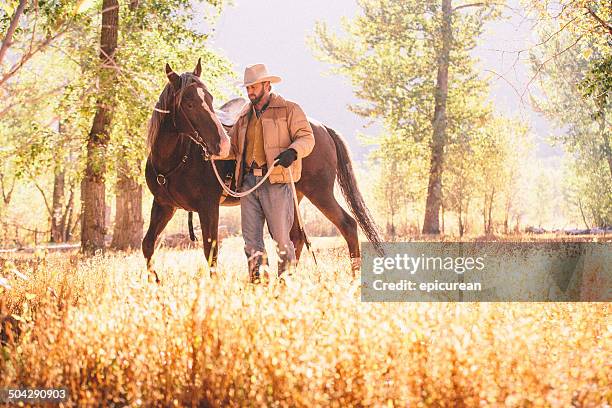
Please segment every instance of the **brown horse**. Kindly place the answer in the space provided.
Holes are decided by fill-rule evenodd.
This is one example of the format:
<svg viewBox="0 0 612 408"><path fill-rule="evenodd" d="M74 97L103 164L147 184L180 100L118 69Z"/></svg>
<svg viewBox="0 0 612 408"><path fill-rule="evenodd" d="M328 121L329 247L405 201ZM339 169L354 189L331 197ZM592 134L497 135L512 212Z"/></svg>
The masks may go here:
<svg viewBox="0 0 612 408"><path fill-rule="evenodd" d="M211 267L216 267L219 208L222 190L213 172L212 165L216 165L223 180L234 170L234 162L222 160L210 161L211 156L223 157L229 148L227 135L213 110L213 98L199 78L201 71L200 60L193 73L184 73L179 76L166 64L166 71L169 81L159 98L149 124L148 137L149 154L145 172L147 184L154 197L149 227L141 245L151 275L159 282L158 276L152 268L152 257L157 239L178 207L199 214L205 255ZM302 176L296 187L299 201L305 196L337 227L347 242L353 268L358 268L360 256L357 225L361 227L369 241L380 247L380 240L374 224L357 186L350 157L345 143L335 131L314 120L310 120L315 138L315 146L310 155L303 159ZM290 235L299 258L305 241L296 218ZM340 206L334 197L333 190L336 177L350 209L357 221ZM228 196L221 205L237 205L239 201Z"/></svg>

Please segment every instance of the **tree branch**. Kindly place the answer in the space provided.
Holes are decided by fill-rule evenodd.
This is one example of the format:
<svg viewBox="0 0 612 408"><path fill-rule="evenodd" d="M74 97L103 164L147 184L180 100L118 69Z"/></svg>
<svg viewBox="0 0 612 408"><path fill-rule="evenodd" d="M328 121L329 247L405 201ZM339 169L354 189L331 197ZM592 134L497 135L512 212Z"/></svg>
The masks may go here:
<svg viewBox="0 0 612 408"><path fill-rule="evenodd" d="M475 7L486 6L487 4L488 3L480 2L478 3L473 3L461 5L454 8L453 7L453 12L454 12L462 8Z"/></svg>
<svg viewBox="0 0 612 408"><path fill-rule="evenodd" d="M553 55L540 64L539 65L535 73L531 79L530 79L525 88L525 90L522 94L521 97L522 98L528 90L531 84L537 77L544 66L549 62L560 55L566 52L570 49L574 47L583 37L583 35L580 35L574 42L567 47L561 51Z"/></svg>
<svg viewBox="0 0 612 408"><path fill-rule="evenodd" d="M452 9L452 13L458 10L463 8L474 7L480 7L496 5L510 7L505 4L501 3L480 2L476 3L472 3L461 5L458 6Z"/></svg>
<svg viewBox="0 0 612 408"><path fill-rule="evenodd" d="M28 52L31 52L33 47L35 36L36 38L36 33L38 21L39 13L38 4L38 0L33 0L33 1L35 8L35 15L33 24L32 35L30 41Z"/></svg>
<svg viewBox="0 0 612 408"><path fill-rule="evenodd" d="M22 14L26 6L27 0L21 0L12 18L8 29L4 39L0 48L0 63L1 65L8 49L12 44L12 38L17 27Z"/></svg>
<svg viewBox="0 0 612 408"><path fill-rule="evenodd" d="M49 233L51 232L50 230L44 231L43 231L36 229L32 229L25 227L21 226L21 225L9 222L4 222L4 224L10 226L15 227L22 230L30 232L35 232L43 234Z"/></svg>
<svg viewBox="0 0 612 408"><path fill-rule="evenodd" d="M9 79L18 72L19 69L36 54L41 51L48 46L51 42L55 40L64 34L68 31L68 26L65 26L63 30L60 31L53 36L48 37L43 41L39 43L36 47L23 55L22 56L19 61L12 66L7 73L3 74L0 78L0 87Z"/></svg>
<svg viewBox="0 0 612 408"><path fill-rule="evenodd" d="M41 100L48 96L55 95L67 87L70 83L66 83L68 84L63 84L55 88L41 94L28 100L28 104L32 104ZM0 111L0 119L10 111L15 106L24 103L20 100L15 100Z"/></svg>
<svg viewBox="0 0 612 408"><path fill-rule="evenodd" d="M48 200L44 191L39 185L36 181L33 180L33 182L36 188L38 189L42 196L46 207L48 212L51 217L53 216L53 212L50 205L49 206Z"/></svg>
<svg viewBox="0 0 612 408"><path fill-rule="evenodd" d="M15 178L13 177L10 189L9 189L7 193L5 186L4 181L4 175L0 173L0 182L2 190L3 201L6 206L10 203L13 190L14 190L15 184Z"/></svg>
<svg viewBox="0 0 612 408"><path fill-rule="evenodd" d="M501 74L489 69L484 69L485 72L488 72L494 75L499 79L501 79L507 83L514 91L516 95L520 98L522 103L523 103L523 99L521 96L521 94L514 84L512 83L506 78Z"/></svg>
<svg viewBox="0 0 612 408"><path fill-rule="evenodd" d="M595 20L612 35L612 25L609 24L605 21L599 16L587 5L588 6L585 6L589 13Z"/></svg>

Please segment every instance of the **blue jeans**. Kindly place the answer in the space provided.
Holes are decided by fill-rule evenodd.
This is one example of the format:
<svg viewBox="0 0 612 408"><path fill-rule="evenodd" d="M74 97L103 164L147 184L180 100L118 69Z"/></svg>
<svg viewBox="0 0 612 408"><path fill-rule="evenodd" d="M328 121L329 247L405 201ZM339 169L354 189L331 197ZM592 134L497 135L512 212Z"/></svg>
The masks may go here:
<svg viewBox="0 0 612 408"><path fill-rule="evenodd" d="M245 252L249 261L249 271L252 272L263 264L267 264L267 257L264 244L263 235L264 220L267 224L269 233L276 242L279 259L279 275L296 262L296 258L294 246L290 238L290 233L294 219L294 204L291 185L286 183L279 183L271 184L267 179L260 187L248 195L240 199L242 232L245 243ZM243 180L241 191L248 190L263 178L246 173Z"/></svg>

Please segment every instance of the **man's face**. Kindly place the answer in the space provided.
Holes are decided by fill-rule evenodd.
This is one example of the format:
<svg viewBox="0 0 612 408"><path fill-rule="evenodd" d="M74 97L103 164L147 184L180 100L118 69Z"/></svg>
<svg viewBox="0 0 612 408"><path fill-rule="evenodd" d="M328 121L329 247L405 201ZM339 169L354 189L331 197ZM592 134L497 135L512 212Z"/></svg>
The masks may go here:
<svg viewBox="0 0 612 408"><path fill-rule="evenodd" d="M263 83L257 83L246 87L247 92L250 100L252 104L257 105L263 98L267 96L269 90L268 81Z"/></svg>

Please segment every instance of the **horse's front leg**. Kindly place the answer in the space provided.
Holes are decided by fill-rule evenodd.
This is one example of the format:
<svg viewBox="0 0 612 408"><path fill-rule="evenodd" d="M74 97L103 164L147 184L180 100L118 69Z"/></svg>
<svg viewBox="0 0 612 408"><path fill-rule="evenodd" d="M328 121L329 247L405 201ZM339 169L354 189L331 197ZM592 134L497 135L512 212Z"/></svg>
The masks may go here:
<svg viewBox="0 0 612 408"><path fill-rule="evenodd" d="M154 200L152 206L148 230L142 242L142 248L143 254L147 262L147 267L150 278L155 280L156 283L160 283L159 277L154 269L153 270L152 258L155 248L156 241L159 236L173 216L176 209L171 206L165 206L158 203Z"/></svg>
<svg viewBox="0 0 612 408"><path fill-rule="evenodd" d="M202 233L204 254L209 265L211 277L216 273L217 259L219 245L218 240L219 205L219 201L209 198L206 199L205 206L198 211Z"/></svg>

